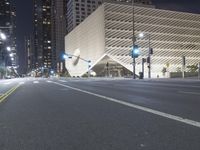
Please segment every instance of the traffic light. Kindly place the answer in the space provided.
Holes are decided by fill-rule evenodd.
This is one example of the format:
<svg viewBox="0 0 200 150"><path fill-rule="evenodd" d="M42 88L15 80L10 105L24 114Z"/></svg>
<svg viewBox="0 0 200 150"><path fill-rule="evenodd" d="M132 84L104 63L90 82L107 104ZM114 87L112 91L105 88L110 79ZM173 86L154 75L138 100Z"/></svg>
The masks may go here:
<svg viewBox="0 0 200 150"><path fill-rule="evenodd" d="M149 54L153 54L153 48L150 48L149 50Z"/></svg>
<svg viewBox="0 0 200 150"><path fill-rule="evenodd" d="M150 57L147 57L147 63L150 63Z"/></svg>
<svg viewBox="0 0 200 150"><path fill-rule="evenodd" d="M88 60L88 65L89 69L91 66L91 62L92 61Z"/></svg>
<svg viewBox="0 0 200 150"><path fill-rule="evenodd" d="M143 65L146 61L147 63L147 59L143 58L142 59L142 60Z"/></svg>
<svg viewBox="0 0 200 150"><path fill-rule="evenodd" d="M131 52L132 52L132 58L137 58L139 55L139 46L138 45L134 45Z"/></svg>

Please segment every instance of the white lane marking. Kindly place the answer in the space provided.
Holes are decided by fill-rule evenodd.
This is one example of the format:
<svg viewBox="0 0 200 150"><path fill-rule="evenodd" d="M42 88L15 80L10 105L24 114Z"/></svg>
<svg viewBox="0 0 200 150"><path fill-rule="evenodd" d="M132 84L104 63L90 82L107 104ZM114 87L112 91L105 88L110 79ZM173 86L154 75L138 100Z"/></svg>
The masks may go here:
<svg viewBox="0 0 200 150"><path fill-rule="evenodd" d="M200 86L190 85L184 85L180 83L181 84L172 84L166 83L152 82L135 82L142 85L150 85L151 86L158 85L158 86L162 85L167 86L174 87L178 88L177 87L192 88L200 88Z"/></svg>
<svg viewBox="0 0 200 150"><path fill-rule="evenodd" d="M4 83L4 85L8 85L12 83L13 82L8 82Z"/></svg>
<svg viewBox="0 0 200 150"><path fill-rule="evenodd" d="M39 83L39 81L33 81L34 84Z"/></svg>
<svg viewBox="0 0 200 150"><path fill-rule="evenodd" d="M25 82L21 82L19 83L20 85L25 84Z"/></svg>
<svg viewBox="0 0 200 150"><path fill-rule="evenodd" d="M51 83L53 81L48 81L48 80L45 82Z"/></svg>
<svg viewBox="0 0 200 150"><path fill-rule="evenodd" d="M62 80L58 80L61 82L65 82L66 83L68 81Z"/></svg>
<svg viewBox="0 0 200 150"><path fill-rule="evenodd" d="M193 126L200 128L200 122L184 118L166 113L159 111L155 110L145 107L137 105L127 102L113 98L98 94L94 93L88 91L73 87L66 85L61 84L56 82L51 82L53 83L61 86L66 87L70 89L84 93L95 96L100 98L105 99L109 101L117 103L123 105L133 108L156 115L166 118L180 122Z"/></svg>
<svg viewBox="0 0 200 150"><path fill-rule="evenodd" d="M182 91L178 91L178 93L189 94L196 95L200 95L200 93L198 92L192 92Z"/></svg>

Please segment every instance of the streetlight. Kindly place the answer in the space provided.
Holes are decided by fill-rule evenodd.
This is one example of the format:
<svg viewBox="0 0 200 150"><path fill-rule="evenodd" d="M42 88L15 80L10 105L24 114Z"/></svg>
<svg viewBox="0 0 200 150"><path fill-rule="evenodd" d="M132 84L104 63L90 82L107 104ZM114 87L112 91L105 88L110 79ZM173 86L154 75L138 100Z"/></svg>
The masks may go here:
<svg viewBox="0 0 200 150"><path fill-rule="evenodd" d="M53 76L54 72L52 69L50 72Z"/></svg>
<svg viewBox="0 0 200 150"><path fill-rule="evenodd" d="M63 59L68 59L69 58L67 54L63 54Z"/></svg>
<svg viewBox="0 0 200 150"><path fill-rule="evenodd" d="M145 34L148 39L148 52L147 63L149 64L148 67L148 78L151 78L151 56L153 53L153 49L151 47L151 35L148 33L143 34L145 33L139 33L139 38L144 38L145 36Z"/></svg>
<svg viewBox="0 0 200 150"><path fill-rule="evenodd" d="M6 36L4 33L0 32L0 37L2 40L6 40L7 37Z"/></svg>
<svg viewBox="0 0 200 150"><path fill-rule="evenodd" d="M139 33L139 38L143 38L144 37L144 33Z"/></svg>
<svg viewBox="0 0 200 150"><path fill-rule="evenodd" d="M12 57L15 55L12 53L10 53L9 56Z"/></svg>
<svg viewBox="0 0 200 150"><path fill-rule="evenodd" d="M11 51L11 47L7 46L9 47L6 48L9 53Z"/></svg>

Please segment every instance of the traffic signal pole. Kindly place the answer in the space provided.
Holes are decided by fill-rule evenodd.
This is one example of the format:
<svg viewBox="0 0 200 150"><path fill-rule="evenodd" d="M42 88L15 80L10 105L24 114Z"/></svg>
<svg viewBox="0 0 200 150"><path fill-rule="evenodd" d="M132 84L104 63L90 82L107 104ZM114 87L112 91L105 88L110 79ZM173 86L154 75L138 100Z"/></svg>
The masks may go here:
<svg viewBox="0 0 200 150"><path fill-rule="evenodd" d="M133 34L132 38L133 46L134 48L135 43L135 39L136 41L135 36L135 31L134 20L135 22L134 13L134 0L132 0L132 15L133 29ZM135 57L133 57L133 79L135 79L136 78L135 73Z"/></svg>
<svg viewBox="0 0 200 150"><path fill-rule="evenodd" d="M151 37L149 33L148 36L148 46L149 48L148 53L149 61L148 74L148 78L151 78L151 45L150 40L151 42Z"/></svg>

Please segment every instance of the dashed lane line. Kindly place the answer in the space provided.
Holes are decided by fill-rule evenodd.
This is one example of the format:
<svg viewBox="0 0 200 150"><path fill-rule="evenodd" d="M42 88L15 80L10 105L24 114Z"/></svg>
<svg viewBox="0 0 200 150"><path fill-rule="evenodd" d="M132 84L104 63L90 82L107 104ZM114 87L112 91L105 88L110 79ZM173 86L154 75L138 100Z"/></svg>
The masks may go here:
<svg viewBox="0 0 200 150"><path fill-rule="evenodd" d="M173 120L189 125L194 126L200 128L200 122L184 118L179 116L173 115L159 111L155 110L145 107L137 105L127 102L125 102L125 101L113 98L98 94L94 93L84 90L70 86L55 82L51 82L53 83L61 86L66 87L70 89L84 93L98 97L106 100L120 104L126 106L140 110L156 115L169 119Z"/></svg>

